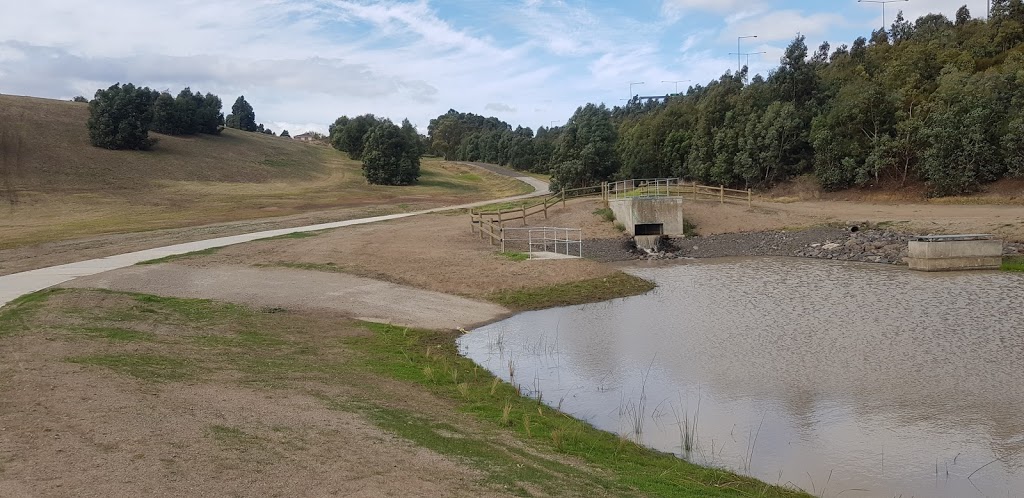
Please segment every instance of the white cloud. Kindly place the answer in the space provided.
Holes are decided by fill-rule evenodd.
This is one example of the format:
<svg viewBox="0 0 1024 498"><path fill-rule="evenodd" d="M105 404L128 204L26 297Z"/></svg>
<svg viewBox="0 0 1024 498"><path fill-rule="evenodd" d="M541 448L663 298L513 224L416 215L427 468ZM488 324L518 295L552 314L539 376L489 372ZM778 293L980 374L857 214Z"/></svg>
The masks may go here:
<svg viewBox="0 0 1024 498"><path fill-rule="evenodd" d="M742 12L759 9L761 4L761 1L741 0L663 0L661 6L661 11L662 15L672 21L676 21L686 14L696 12L708 12L718 14Z"/></svg>
<svg viewBox="0 0 1024 498"><path fill-rule="evenodd" d="M829 29L845 23L844 18L838 14L824 13L805 14L795 10L778 10L764 13L728 24L722 35L722 41L735 41L737 36L743 36L756 35L758 41L769 41L792 40L799 33L809 37L818 37L827 33Z"/></svg>
<svg viewBox="0 0 1024 498"><path fill-rule="evenodd" d="M483 107L486 110L492 111L500 113L513 113L517 112L517 108L506 104L500 103L489 103Z"/></svg>

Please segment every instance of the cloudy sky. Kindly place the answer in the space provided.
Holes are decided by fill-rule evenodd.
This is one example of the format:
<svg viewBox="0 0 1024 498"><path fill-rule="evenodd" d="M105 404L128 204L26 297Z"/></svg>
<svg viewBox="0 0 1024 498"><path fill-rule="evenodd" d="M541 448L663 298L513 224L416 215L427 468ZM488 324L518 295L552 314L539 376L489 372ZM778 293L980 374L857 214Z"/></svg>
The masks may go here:
<svg viewBox="0 0 1024 498"><path fill-rule="evenodd" d="M562 123L584 102L601 102L615 106L630 95L630 82L645 82L633 87L633 93L661 95L674 90L676 79L702 83L736 67L736 36L758 35L743 41L742 52L766 52L749 56L751 71L765 73L777 64L782 51L799 31L813 48L826 39L836 47L883 24L880 4L859 4L854 0L437 0L45 0L0 0L0 93L67 99L79 94L91 97L96 89L123 81L176 92L184 86L221 95L227 111L237 95L244 95L256 110L257 119L277 131L324 130L337 116L372 113L398 120L407 117L424 132L430 119L450 109L497 116L515 125L535 127ZM976 16L984 16L986 0L913 0L889 5L888 22L901 7L910 19L933 11L951 16L965 2Z"/></svg>

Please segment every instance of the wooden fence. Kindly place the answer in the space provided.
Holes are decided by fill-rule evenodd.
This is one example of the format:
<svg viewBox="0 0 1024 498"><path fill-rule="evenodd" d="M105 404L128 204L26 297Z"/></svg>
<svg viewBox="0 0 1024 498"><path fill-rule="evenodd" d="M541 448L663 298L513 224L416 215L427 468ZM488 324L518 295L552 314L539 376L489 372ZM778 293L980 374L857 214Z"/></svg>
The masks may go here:
<svg viewBox="0 0 1024 498"><path fill-rule="evenodd" d="M602 196L605 201L612 199L623 199L637 197L681 197L695 200L718 200L721 204L728 200L746 201L749 208L752 204L752 190L727 189L723 186L715 187L683 182L678 179L651 179L649 180L627 180L611 183L602 184Z"/></svg>
<svg viewBox="0 0 1024 498"><path fill-rule="evenodd" d="M694 182L687 184L674 179L663 179L659 180L629 180L631 184L624 188L625 182L607 183L595 186L564 190L533 201L523 201L520 206L487 211L470 210L472 233L479 231L481 238L489 238L492 245L501 243L504 239L503 230L505 223L522 220L522 226L527 226L529 217L543 214L544 219L548 219L548 210L561 202L564 208L566 199L599 196L607 203L610 198L624 198L632 196L645 196L657 192L656 196L667 197L681 197L696 200L718 200L721 204L727 201L746 201L749 208L752 204L752 191L700 185ZM659 182L658 189L651 190L644 182Z"/></svg>

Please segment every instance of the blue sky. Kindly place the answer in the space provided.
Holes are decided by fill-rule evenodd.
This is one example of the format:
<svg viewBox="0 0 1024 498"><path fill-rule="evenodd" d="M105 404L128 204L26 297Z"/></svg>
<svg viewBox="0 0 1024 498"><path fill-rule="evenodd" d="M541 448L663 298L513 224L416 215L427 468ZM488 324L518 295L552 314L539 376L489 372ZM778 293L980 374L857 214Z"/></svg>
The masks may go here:
<svg viewBox="0 0 1024 498"><path fill-rule="evenodd" d="M766 52L749 56L751 71L765 74L777 64L782 51L798 32L805 35L812 49L826 39L835 47L882 25L881 5L846 0L638 0L631 2L604 0L402 0L373 2L357 0L95 0L91 1L39 0L28 2L3 1L0 23L0 93L59 98L93 94L96 89L120 81L176 91L184 86L221 95L227 108L242 93L256 109L257 119L277 131L323 130L338 116L371 112L397 121L407 117L425 133L428 120L451 109L499 117L515 125L535 127L563 123L578 106L590 101L616 105L629 96L630 82L645 82L632 88L636 94L660 94L674 90L674 80L709 81L736 67L736 36L758 35L743 41L742 52ZM900 8L912 19L932 11L950 16L965 2L976 16L984 16L986 0L913 0L888 5L888 22Z"/></svg>

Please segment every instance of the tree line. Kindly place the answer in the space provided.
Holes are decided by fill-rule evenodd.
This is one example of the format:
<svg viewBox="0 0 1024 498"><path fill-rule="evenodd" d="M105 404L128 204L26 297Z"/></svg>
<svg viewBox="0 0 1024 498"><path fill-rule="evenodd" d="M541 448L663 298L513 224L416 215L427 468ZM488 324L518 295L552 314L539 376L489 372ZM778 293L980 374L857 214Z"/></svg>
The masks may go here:
<svg viewBox="0 0 1024 498"><path fill-rule="evenodd" d="M180 91L177 96L128 83L123 85L119 83L97 91L91 102L80 96L73 98L75 102L88 102L90 114L87 124L91 142L94 146L118 150L148 150L156 143L156 139L149 136L149 132L178 136L202 134L218 135L225 126L246 131L274 134L270 129L256 123L254 109L241 95L232 106L232 113L225 118L220 97L211 93L193 92L188 86Z"/></svg>
<svg viewBox="0 0 1024 498"><path fill-rule="evenodd" d="M369 183L380 185L409 185L418 181L420 174L420 158L427 150L423 139L408 119L403 120L400 126L385 118L379 118L370 113L350 118L346 116L339 117L329 127L329 141L334 148L347 153L351 159L362 161L364 175Z"/></svg>
<svg viewBox="0 0 1024 498"><path fill-rule="evenodd" d="M678 176L710 184L763 189L799 175L813 175L826 190L879 186L901 187L913 182L924 182L932 195L953 195L977 191L985 184L1008 176L1024 177L1024 2L1020 0L993 0L990 19L974 19L966 7L959 8L954 19L932 13L911 22L900 13L890 26L834 49L826 42L812 52L800 35L788 46L777 67L766 76L749 77L746 68L663 99L643 102L636 98L622 106L582 105L564 126L532 133L528 128L513 128L497 119L450 111L429 123L430 150L449 159L480 160L552 174L554 188L588 185L608 179Z"/></svg>

